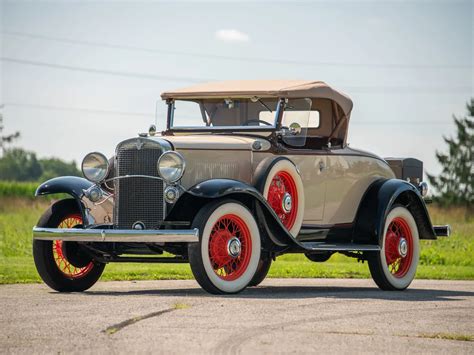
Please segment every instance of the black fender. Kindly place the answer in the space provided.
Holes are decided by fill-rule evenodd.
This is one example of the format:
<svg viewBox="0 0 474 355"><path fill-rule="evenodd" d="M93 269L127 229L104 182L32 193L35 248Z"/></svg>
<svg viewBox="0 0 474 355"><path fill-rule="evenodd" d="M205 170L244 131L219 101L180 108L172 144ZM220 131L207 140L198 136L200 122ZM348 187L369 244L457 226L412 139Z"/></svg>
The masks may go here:
<svg viewBox="0 0 474 355"><path fill-rule="evenodd" d="M268 174L275 164L282 160L287 160L297 167L291 160L285 157L268 157L260 162L258 166L256 167L254 175L255 177L254 182L255 180L255 186L259 192L263 194L266 181Z"/></svg>
<svg viewBox="0 0 474 355"><path fill-rule="evenodd" d="M420 239L436 239L436 237L426 206L420 193L415 186L405 181L397 179L379 179L372 183L367 190L360 204L356 217L353 233L353 242L363 244L377 244L381 245L386 218L393 205L400 204L406 207L412 214L417 224Z"/></svg>
<svg viewBox="0 0 474 355"><path fill-rule="evenodd" d="M87 221L86 212L81 200L84 195L84 191L94 185L93 183L83 178L72 176L65 176L51 179L41 184L37 189L34 196L40 196L52 194L56 194L63 193L68 194L73 197L76 201L78 205L79 210L81 213L83 221Z"/></svg>
<svg viewBox="0 0 474 355"><path fill-rule="evenodd" d="M272 242L277 246L297 246L297 243L281 222L278 217L262 195L255 187L237 180L227 179L211 179L199 183L187 190L178 200L168 215L166 220L173 221L191 221L200 209L206 204L212 200L222 198L232 198L244 204L252 211L256 212L256 219L259 227L265 231Z"/></svg>

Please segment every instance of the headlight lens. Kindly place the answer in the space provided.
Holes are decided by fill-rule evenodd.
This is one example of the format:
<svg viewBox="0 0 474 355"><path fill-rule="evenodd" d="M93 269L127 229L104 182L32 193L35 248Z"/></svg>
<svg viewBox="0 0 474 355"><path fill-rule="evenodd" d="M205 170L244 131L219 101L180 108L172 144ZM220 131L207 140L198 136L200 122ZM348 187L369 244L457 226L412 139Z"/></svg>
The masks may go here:
<svg viewBox="0 0 474 355"><path fill-rule="evenodd" d="M164 153L159 159L157 163L157 167L159 175L168 183L173 183L177 181L181 178L184 173L185 167L185 163L184 159L181 154L173 151L169 151Z"/></svg>
<svg viewBox="0 0 474 355"><path fill-rule="evenodd" d="M86 179L87 179L93 182L100 182L105 179L108 174L109 168L109 163L107 158L101 153L94 152L86 155L82 162L82 171Z"/></svg>
<svg viewBox="0 0 474 355"><path fill-rule="evenodd" d="M425 182L421 182L419 185L419 189L421 194L423 197L427 196L428 192L428 184Z"/></svg>

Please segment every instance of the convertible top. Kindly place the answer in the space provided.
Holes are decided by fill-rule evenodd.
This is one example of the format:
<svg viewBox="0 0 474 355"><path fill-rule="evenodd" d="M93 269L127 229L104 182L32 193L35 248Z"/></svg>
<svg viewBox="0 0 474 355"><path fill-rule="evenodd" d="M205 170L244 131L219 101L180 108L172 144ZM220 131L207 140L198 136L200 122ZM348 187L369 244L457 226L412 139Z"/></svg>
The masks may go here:
<svg viewBox="0 0 474 355"><path fill-rule="evenodd" d="M289 98L324 98L332 100L338 104L343 110L346 116L349 116L353 106L352 100L344 94L333 89L325 83L321 81L293 80L238 80L236 81L226 81L205 83L196 85L189 87L166 92L161 94L162 99L194 99L217 98L250 98L256 96L262 98L276 98L280 97Z"/></svg>

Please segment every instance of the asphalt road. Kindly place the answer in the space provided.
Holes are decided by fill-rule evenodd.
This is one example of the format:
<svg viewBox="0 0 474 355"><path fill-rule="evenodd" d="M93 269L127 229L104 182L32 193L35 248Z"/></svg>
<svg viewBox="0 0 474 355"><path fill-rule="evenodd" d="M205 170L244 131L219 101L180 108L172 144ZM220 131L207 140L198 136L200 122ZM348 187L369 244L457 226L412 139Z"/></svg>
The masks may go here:
<svg viewBox="0 0 474 355"><path fill-rule="evenodd" d="M0 353L97 353L213 353L222 354L257 352L265 353L310 352L326 353L383 352L474 353L474 342L460 339L474 335L474 281L415 281L407 292L382 292L375 287L371 280L329 279L268 279L258 288L250 289L236 296L211 296L203 292L194 281L100 282L86 293L62 294L53 292L43 285L12 285L0 286Z"/></svg>

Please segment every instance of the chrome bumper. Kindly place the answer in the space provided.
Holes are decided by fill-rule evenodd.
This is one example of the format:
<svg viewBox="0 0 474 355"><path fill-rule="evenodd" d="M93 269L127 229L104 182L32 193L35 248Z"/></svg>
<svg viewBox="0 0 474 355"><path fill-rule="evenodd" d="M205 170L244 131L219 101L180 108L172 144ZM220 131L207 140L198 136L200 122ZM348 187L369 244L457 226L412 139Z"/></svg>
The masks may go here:
<svg viewBox="0 0 474 355"><path fill-rule="evenodd" d="M451 230L450 225L434 225L433 228L437 237L449 237L451 234Z"/></svg>
<svg viewBox="0 0 474 355"><path fill-rule="evenodd" d="M103 229L80 229L72 228L66 229L33 227L33 240L57 240L83 242L140 242L155 243L178 242L199 242L199 233L198 229L180 230L125 230Z"/></svg>

